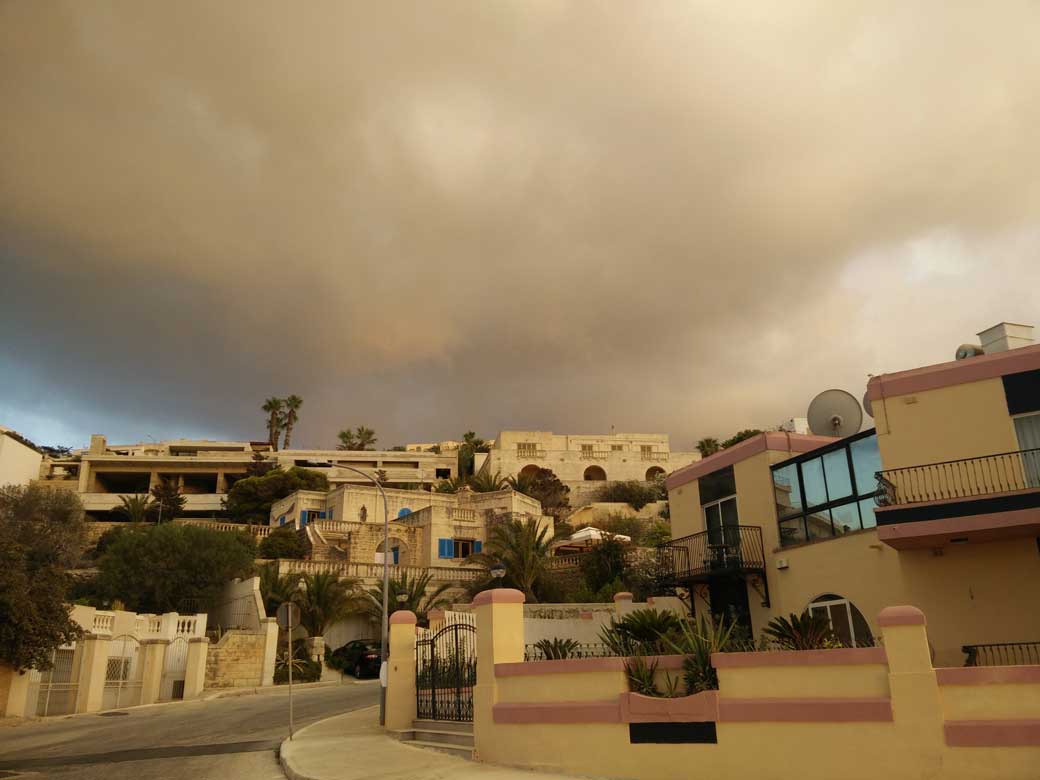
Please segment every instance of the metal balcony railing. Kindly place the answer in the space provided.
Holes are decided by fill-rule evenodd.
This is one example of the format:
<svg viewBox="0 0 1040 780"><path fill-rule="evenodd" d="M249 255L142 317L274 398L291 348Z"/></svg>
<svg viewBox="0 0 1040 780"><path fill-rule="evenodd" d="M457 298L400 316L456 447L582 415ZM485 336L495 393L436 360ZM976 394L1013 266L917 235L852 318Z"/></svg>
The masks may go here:
<svg viewBox="0 0 1040 780"><path fill-rule="evenodd" d="M761 526L724 526L724 527L694 534L676 539L658 548L658 564L661 575L677 581L706 577L713 574L737 573L751 571L765 571L765 560Z"/></svg>
<svg viewBox="0 0 1040 780"><path fill-rule="evenodd" d="M966 645L962 647L962 652L966 654L965 666L1040 665L1040 641L1031 642Z"/></svg>
<svg viewBox="0 0 1040 780"><path fill-rule="evenodd" d="M1040 448L1036 448L985 456L920 465L877 472L878 490L875 500L879 506L895 506L947 499L967 498L1040 488Z"/></svg>

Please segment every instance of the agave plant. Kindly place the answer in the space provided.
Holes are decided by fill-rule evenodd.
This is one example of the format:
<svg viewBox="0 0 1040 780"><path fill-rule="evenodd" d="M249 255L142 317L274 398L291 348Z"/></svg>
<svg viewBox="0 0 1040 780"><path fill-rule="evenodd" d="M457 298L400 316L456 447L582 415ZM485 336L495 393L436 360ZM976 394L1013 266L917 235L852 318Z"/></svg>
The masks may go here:
<svg viewBox="0 0 1040 780"><path fill-rule="evenodd" d="M570 638L557 638L550 639L543 639L535 643L535 648L540 651L546 660L563 660L574 657L579 645L578 641Z"/></svg>
<svg viewBox="0 0 1040 780"><path fill-rule="evenodd" d="M829 619L825 614L806 610L799 615L792 612L788 618L780 616L772 619L762 632L779 650L808 650L840 647L841 643L834 633Z"/></svg>
<svg viewBox="0 0 1040 780"><path fill-rule="evenodd" d="M462 488L466 486L467 482L465 478L460 476L440 480L435 487L435 492L442 493L458 493Z"/></svg>
<svg viewBox="0 0 1040 780"><path fill-rule="evenodd" d="M687 622L681 622L677 636L665 640L673 652L684 655L683 667L684 677L688 693L693 694L701 691L718 689L718 680L717 673L711 662L711 654L743 648L734 641L736 621L729 621L721 617L713 624L702 616L695 626Z"/></svg>
<svg viewBox="0 0 1040 780"><path fill-rule="evenodd" d="M638 609L618 620L612 618L610 625L602 628L600 632L601 641L609 647L611 651L621 656L662 654L669 645L667 638L674 637L679 632L682 622L673 612L650 609Z"/></svg>
<svg viewBox="0 0 1040 780"><path fill-rule="evenodd" d="M633 692L647 696L661 696L654 682L654 678L659 662L655 659L649 662L644 655L634 655L626 660L625 665L626 675L628 679L630 688Z"/></svg>

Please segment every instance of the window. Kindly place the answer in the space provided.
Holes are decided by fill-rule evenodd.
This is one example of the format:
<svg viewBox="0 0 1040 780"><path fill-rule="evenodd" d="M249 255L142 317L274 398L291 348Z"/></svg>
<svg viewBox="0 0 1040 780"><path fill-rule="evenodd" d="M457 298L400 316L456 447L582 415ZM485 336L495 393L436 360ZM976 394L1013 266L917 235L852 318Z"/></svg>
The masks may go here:
<svg viewBox="0 0 1040 780"><path fill-rule="evenodd" d="M453 558L465 558L473 553L473 540L457 539L453 539Z"/></svg>
<svg viewBox="0 0 1040 780"><path fill-rule="evenodd" d="M836 594L825 594L813 600L808 608L812 614L822 614L826 615L837 638L847 647L866 647L875 646L873 636L868 624L860 611L848 600Z"/></svg>
<svg viewBox="0 0 1040 780"><path fill-rule="evenodd" d="M834 537L876 526L874 511L874 497L877 488L875 474L881 467L875 431L870 430L776 465L772 468L775 502L781 545L785 546Z"/></svg>
<svg viewBox="0 0 1040 780"><path fill-rule="evenodd" d="M642 459L650 460L653 456L653 449L652 445L641 445L640 450Z"/></svg>
<svg viewBox="0 0 1040 780"><path fill-rule="evenodd" d="M517 443L517 455L520 457L534 457L537 450L537 444L530 442Z"/></svg>
<svg viewBox="0 0 1040 780"><path fill-rule="evenodd" d="M732 495L702 506L705 520L705 527L708 532L708 545L721 546L727 544L739 544L737 501L736 496Z"/></svg>
<svg viewBox="0 0 1040 780"><path fill-rule="evenodd" d="M614 444L612 445L611 446L611 451L616 452L624 451L622 450L624 449L623 445L618 444Z"/></svg>
<svg viewBox="0 0 1040 780"><path fill-rule="evenodd" d="M592 456L593 452L593 444L581 444L581 451L583 455Z"/></svg>

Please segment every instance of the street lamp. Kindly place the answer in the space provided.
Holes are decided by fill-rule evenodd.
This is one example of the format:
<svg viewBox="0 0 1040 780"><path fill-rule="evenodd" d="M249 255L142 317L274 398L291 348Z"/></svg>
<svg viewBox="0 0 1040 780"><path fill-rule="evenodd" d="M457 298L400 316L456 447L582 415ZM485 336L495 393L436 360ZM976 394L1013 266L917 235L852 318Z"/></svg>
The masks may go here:
<svg viewBox="0 0 1040 780"><path fill-rule="evenodd" d="M389 580L388 558L389 552L389 519L388 500L381 484L373 475L354 467L329 461L329 466L353 472L371 481L379 491L382 497L384 506L383 578L381 614L381 632L380 655L381 662L380 677L380 704L379 719L380 725L385 725L386 687L386 669L387 659L389 607L388 602Z"/></svg>
<svg viewBox="0 0 1040 780"><path fill-rule="evenodd" d="M407 603L409 599L409 594L402 592L396 595L396 599L403 609L403 606Z"/></svg>
<svg viewBox="0 0 1040 780"><path fill-rule="evenodd" d="M495 588L501 587L501 582L506 573L506 567L500 562L493 565L490 569L490 574L493 579Z"/></svg>

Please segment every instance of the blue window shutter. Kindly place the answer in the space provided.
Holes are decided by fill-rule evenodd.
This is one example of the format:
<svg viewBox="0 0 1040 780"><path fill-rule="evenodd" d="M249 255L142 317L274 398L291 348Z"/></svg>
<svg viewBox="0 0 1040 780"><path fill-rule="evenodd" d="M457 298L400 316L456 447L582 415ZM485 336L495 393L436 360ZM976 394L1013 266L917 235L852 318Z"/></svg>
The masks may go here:
<svg viewBox="0 0 1040 780"><path fill-rule="evenodd" d="M439 558L453 558L453 544L452 539L446 538L442 538L438 540L439 542L439 553L438 551Z"/></svg>
<svg viewBox="0 0 1040 780"><path fill-rule="evenodd" d="M285 517L283 514L279 519L279 525L284 527L285 523Z"/></svg>
<svg viewBox="0 0 1040 780"><path fill-rule="evenodd" d="M333 518L334 520L334 508L329 508L328 511L328 519L332 520Z"/></svg>
<svg viewBox="0 0 1040 780"><path fill-rule="evenodd" d="M476 539L473 544L473 549L474 553L481 553L482 549L482 542Z"/></svg>
<svg viewBox="0 0 1040 780"><path fill-rule="evenodd" d="M306 527L308 519L308 514L306 510L301 510L300 515L300 527L302 528Z"/></svg>
<svg viewBox="0 0 1040 780"><path fill-rule="evenodd" d="M320 519L325 519L326 517L326 512L324 510L317 512L317 518Z"/></svg>

